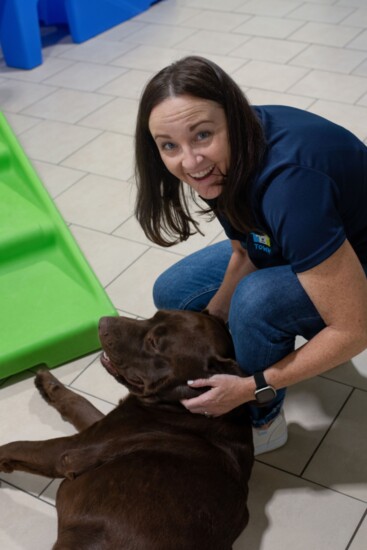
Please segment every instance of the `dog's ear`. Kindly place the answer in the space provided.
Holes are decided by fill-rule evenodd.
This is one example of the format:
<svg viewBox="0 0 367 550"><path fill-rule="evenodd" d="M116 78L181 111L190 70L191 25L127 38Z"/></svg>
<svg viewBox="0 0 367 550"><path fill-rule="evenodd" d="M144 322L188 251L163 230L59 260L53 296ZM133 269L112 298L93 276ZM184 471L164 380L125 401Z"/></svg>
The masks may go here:
<svg viewBox="0 0 367 550"><path fill-rule="evenodd" d="M243 372L236 361L230 358L224 358L217 355L212 356L208 359L207 368L210 375L219 374L230 374L240 376L244 376Z"/></svg>

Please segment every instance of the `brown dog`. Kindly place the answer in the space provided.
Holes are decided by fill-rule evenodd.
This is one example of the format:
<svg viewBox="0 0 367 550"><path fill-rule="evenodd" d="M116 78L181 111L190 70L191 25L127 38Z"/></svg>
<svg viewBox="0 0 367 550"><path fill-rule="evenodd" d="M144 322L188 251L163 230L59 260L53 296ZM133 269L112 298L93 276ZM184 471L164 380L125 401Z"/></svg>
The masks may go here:
<svg viewBox="0 0 367 550"><path fill-rule="evenodd" d="M198 391L187 386L187 380L205 377L218 373L240 374L237 364L231 357L233 353L231 340L224 326L217 318L201 313L174 311L159 311L152 319L141 321L124 318L101 318L99 332L104 353L100 361L112 375L129 389L130 394L106 417L86 400L66 388L47 370L38 372L36 384L44 398L81 432L73 436L34 442L22 441L0 446L0 471L21 470L50 477L66 477L57 494L58 538L53 550L229 550L247 523L247 485L253 462L252 430L245 408L240 407L221 417L212 418L190 413L180 403L181 399L198 395Z"/></svg>

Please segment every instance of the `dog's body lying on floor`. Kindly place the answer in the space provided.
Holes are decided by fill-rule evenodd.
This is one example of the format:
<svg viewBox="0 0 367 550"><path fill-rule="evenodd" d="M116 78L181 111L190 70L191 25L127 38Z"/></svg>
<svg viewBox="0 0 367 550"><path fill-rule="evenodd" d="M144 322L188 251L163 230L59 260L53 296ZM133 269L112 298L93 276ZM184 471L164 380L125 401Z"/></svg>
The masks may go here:
<svg viewBox="0 0 367 550"><path fill-rule="evenodd" d="M53 550L229 550L247 523L247 485L253 462L253 452L251 426L245 408L241 407L216 419L192 414L179 403L181 399L197 395L197 391L187 385L187 380L206 377L219 373L239 374L237 364L228 357L232 354L231 341L225 329L217 319L201 313L161 311L150 320L140 321L123 318L102 318L100 325L100 339L105 352L101 360L106 369L130 390L130 395L105 417L86 400L65 387L47 371L38 372L36 383L43 397L80 431L77 435L45 441L9 443L0 447L0 471L21 470L50 477L66 477L57 494L58 538Z"/></svg>

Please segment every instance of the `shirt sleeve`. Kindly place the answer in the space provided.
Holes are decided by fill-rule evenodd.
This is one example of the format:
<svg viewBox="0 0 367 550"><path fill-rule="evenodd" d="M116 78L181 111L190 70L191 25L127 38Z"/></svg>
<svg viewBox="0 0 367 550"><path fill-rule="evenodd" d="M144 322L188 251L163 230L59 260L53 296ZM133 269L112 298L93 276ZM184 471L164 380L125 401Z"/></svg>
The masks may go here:
<svg viewBox="0 0 367 550"><path fill-rule="evenodd" d="M346 237L344 227L338 210L339 192L336 183L326 175L314 170L297 166L290 166L274 179L264 195L262 205L264 217L271 231L281 250L282 256L295 272L303 272L319 264L333 254L343 243Z"/></svg>

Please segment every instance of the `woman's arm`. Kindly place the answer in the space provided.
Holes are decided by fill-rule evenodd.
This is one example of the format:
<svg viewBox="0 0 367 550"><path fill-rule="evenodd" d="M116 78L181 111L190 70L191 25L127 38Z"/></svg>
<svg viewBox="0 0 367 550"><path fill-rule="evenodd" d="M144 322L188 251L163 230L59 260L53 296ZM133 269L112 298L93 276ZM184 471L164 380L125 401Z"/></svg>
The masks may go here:
<svg viewBox="0 0 367 550"><path fill-rule="evenodd" d="M266 378L268 382L278 388L287 386L322 373L350 359L367 348L367 279L358 259L349 242L345 241L343 245L329 258L317 266L298 275L301 284L315 306L326 325L324 329L306 344L266 370Z"/></svg>
<svg viewBox="0 0 367 550"><path fill-rule="evenodd" d="M222 283L216 294L209 303L207 308L210 313L221 318L226 322L228 318L230 303L234 290L241 279L250 273L256 270L247 253L239 241L233 240L231 241L232 249L232 254Z"/></svg>
<svg viewBox="0 0 367 550"><path fill-rule="evenodd" d="M323 373L352 358L367 347L367 279L358 259L348 241L347 241L329 258L317 266L298 275L300 282L326 324L324 329L303 346L265 370L266 381L277 389L291 385ZM215 416L225 413L243 403L254 399L255 384L253 377L243 378L226 375L215 375L209 379L195 381L193 387L212 385L212 389L199 397L183 403L193 412L207 412Z"/></svg>

